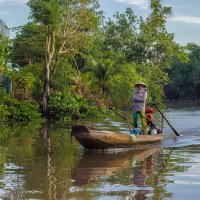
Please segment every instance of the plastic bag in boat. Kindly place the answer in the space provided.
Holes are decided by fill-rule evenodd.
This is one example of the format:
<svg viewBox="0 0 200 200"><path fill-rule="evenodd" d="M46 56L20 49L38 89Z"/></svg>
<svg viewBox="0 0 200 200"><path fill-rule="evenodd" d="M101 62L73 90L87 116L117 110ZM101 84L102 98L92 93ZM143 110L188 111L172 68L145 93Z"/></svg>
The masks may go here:
<svg viewBox="0 0 200 200"><path fill-rule="evenodd" d="M143 133L141 129L137 128L133 128L130 133L133 134L138 135L142 135Z"/></svg>

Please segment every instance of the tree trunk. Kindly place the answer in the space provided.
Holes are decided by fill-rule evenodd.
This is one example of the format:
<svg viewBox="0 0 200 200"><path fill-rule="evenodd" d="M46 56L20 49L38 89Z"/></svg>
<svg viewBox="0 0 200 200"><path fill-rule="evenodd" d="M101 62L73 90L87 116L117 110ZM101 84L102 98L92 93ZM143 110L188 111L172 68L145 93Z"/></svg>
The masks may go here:
<svg viewBox="0 0 200 200"><path fill-rule="evenodd" d="M43 113L46 117L47 113L47 103L49 95L49 91L50 87L49 85L50 71L50 62L48 62L47 64L46 62L45 71L45 78L44 82L43 97Z"/></svg>
<svg viewBox="0 0 200 200"><path fill-rule="evenodd" d="M50 94L50 83L49 85L50 77L50 69L54 54L55 48L55 36L54 32L49 36L47 36L46 41L46 50L47 52L46 61L44 73L45 73L44 75L45 79L44 79L43 96L43 100L42 107L43 115L46 116L47 116L48 102L48 98Z"/></svg>

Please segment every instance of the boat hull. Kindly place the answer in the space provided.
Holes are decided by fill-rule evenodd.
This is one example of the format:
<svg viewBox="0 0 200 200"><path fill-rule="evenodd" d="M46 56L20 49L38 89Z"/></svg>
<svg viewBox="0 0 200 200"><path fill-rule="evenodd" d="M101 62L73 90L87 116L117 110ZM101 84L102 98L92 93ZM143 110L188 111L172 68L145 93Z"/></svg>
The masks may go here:
<svg viewBox="0 0 200 200"><path fill-rule="evenodd" d="M140 148L144 147L161 142L164 138L164 134L150 135L131 135L119 133L111 131L94 130L82 125L74 125L76 126L72 126L72 135L78 140L81 145L87 149L107 149L128 148Z"/></svg>

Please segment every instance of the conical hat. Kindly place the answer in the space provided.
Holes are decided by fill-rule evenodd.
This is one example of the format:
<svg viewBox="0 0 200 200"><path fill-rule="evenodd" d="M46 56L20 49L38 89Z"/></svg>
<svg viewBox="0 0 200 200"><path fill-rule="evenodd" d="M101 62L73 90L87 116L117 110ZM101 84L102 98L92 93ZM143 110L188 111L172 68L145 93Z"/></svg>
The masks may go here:
<svg viewBox="0 0 200 200"><path fill-rule="evenodd" d="M135 88L136 87L140 85L143 85L145 87L149 87L143 82L139 82L135 84Z"/></svg>

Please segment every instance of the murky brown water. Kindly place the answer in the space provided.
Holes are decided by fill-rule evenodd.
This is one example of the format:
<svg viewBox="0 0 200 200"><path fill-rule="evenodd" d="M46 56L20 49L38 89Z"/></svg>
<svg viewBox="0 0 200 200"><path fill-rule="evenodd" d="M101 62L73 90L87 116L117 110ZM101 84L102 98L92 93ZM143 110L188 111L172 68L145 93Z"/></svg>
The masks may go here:
<svg viewBox="0 0 200 200"><path fill-rule="evenodd" d="M134 151L102 153L85 153L78 143L70 137L70 131L71 125L66 123L50 123L42 126L34 124L1 128L0 143L0 199L23 199L62 200L66 199L81 200L89 200L93 199L104 200L122 199L133 200L148 200L152 199L159 200L169 199L178 200L199 200L200 196L200 107L183 108L177 106L166 109L166 115L170 120L176 129L182 136L178 137L164 123L164 130L166 133L166 137L162 144L158 147ZM89 122L97 128L106 129L115 129L123 132L127 132L127 126L125 122L118 118L107 118L97 122Z"/></svg>

